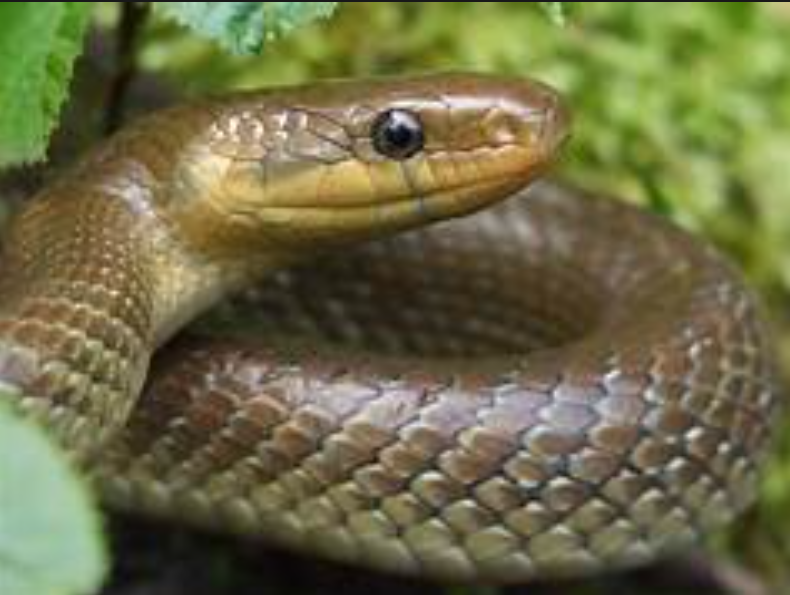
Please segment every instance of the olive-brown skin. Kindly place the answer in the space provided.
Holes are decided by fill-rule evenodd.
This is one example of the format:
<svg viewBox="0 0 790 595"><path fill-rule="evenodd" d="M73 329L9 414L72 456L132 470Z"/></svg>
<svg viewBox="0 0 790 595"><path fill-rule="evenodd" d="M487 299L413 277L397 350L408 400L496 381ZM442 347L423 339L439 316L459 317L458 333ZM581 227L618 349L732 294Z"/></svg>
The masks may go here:
<svg viewBox="0 0 790 595"><path fill-rule="evenodd" d="M94 479L108 505L269 539L300 550L395 572L453 579L510 581L638 563L694 541L749 504L777 402L771 359L755 303L736 272L709 248L668 223L614 201L553 185L526 186L550 163L566 134L566 113L554 92L536 83L476 75L438 75L408 79L336 83L250 94L176 107L141 120L106 142L29 204L5 235L0 284L0 386L21 409L42 420ZM244 319L257 327L257 339L194 336L162 349L148 375L151 354L189 321L222 298L254 285ZM370 135L376 116L396 108L419 116L426 145L403 161L378 154ZM473 217L360 247L353 245L475 211L506 198L509 202Z"/></svg>

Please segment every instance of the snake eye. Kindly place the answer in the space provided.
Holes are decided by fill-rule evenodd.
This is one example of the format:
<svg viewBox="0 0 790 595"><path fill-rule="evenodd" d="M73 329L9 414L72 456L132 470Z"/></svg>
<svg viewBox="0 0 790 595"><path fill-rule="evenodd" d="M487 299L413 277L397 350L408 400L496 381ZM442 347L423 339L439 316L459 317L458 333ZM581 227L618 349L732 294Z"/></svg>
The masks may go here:
<svg viewBox="0 0 790 595"><path fill-rule="evenodd" d="M398 160L405 160L421 150L424 145L424 136L423 127L417 115L409 111L394 109L383 112L377 116L372 126L372 139L375 150L380 154L386 157Z"/></svg>

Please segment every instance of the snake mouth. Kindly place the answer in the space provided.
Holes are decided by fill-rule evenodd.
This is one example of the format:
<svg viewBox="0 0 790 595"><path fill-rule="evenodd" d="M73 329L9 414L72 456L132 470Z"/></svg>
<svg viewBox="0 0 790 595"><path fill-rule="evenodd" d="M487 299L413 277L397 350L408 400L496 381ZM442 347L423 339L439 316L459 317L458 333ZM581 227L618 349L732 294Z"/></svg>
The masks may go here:
<svg viewBox="0 0 790 595"><path fill-rule="evenodd" d="M254 210L236 210L230 215L236 219L245 221L248 226L255 225L300 231L299 237L306 238L313 234L317 239L330 234L337 235L341 231L346 234L361 233L379 234L383 231L400 231L438 220L470 214L499 201L527 186L539 173L533 168L527 168L527 174L490 176L471 183L447 185L429 192L408 194L375 201L313 206L268 206Z"/></svg>

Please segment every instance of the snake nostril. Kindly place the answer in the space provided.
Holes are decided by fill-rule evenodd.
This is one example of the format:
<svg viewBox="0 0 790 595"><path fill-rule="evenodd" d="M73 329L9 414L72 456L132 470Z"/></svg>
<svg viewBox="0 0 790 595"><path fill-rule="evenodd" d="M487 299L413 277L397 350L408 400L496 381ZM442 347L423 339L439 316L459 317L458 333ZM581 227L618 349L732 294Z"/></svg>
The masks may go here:
<svg viewBox="0 0 790 595"><path fill-rule="evenodd" d="M551 156L558 152L568 139L570 135L569 117L567 111L562 102L556 95L551 105L547 106L541 114L540 123L537 133L537 142L542 150L543 154Z"/></svg>
<svg viewBox="0 0 790 595"><path fill-rule="evenodd" d="M550 123L550 133L554 144L553 148L557 149L567 141L570 136L571 128L571 114L564 100L558 95L554 95L552 104L549 108L548 120Z"/></svg>

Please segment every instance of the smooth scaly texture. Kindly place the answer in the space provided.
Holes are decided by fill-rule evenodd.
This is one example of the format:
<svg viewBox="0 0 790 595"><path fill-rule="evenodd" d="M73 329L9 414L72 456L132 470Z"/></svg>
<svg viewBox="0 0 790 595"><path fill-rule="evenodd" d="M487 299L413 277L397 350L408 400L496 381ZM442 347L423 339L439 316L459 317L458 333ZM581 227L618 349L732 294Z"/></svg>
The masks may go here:
<svg viewBox="0 0 790 595"><path fill-rule="evenodd" d="M752 297L734 270L710 249L664 221L608 199L548 184L514 194L507 204L463 220L322 257L316 263L282 270L285 264L324 252L347 236L374 237L478 209L524 185L549 160L562 137L558 104L542 89L520 88L517 110L501 99L513 90L502 80L460 76L423 79L298 90L182 108L145 120L105 146L26 209L7 234L0 297L0 378L22 407L47 423L94 477L107 502L116 507L270 539L303 551L392 571L456 579L508 581L638 563L694 541L741 510L751 499L777 399L768 347ZM409 173L357 148L330 159L293 118L305 117L312 132L323 125L321 137L353 129L358 118L404 103L423 116L431 149L452 159L429 164L432 175L418 174L419 156L405 191L398 176ZM246 337L205 337L224 325L226 310L217 311L201 332L161 351L141 397L136 399L153 349L209 303L263 275L267 280L226 308L242 308ZM514 138L508 115L539 114L515 156L491 157L490 139ZM333 181L312 187L306 163L341 164ZM322 198L347 219L337 222L307 209ZM510 182L480 191L474 181L493 169ZM401 209L401 194L425 189L421 209ZM266 216L250 215L256 179L274 190L253 202ZM332 139L333 148L367 135L363 126ZM395 210L366 210L378 195L394 200ZM276 159L283 146L302 160ZM282 220L282 204L301 209ZM263 115L251 115L250 104L266 106ZM438 102L450 118L430 110ZM262 139L279 138L262 150Z"/></svg>

